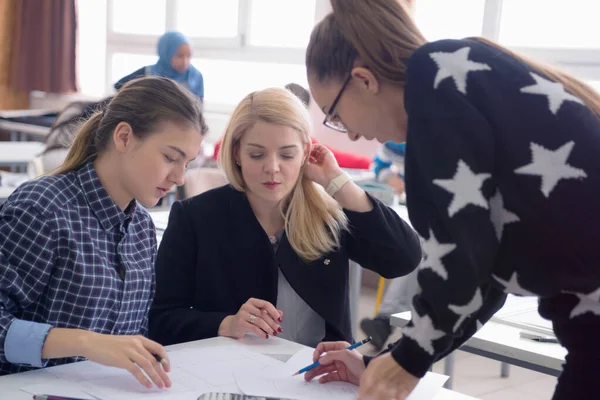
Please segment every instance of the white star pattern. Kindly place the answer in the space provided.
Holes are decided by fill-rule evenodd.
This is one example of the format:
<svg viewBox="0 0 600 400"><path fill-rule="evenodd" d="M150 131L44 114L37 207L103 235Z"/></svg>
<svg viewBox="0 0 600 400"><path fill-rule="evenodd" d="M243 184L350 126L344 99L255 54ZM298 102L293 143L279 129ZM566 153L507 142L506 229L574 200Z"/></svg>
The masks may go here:
<svg viewBox="0 0 600 400"><path fill-rule="evenodd" d="M505 292L519 295L524 296L536 296L534 294L521 287L518 281L517 273L513 272L509 281L506 281L494 275L492 275L493 278L505 287Z"/></svg>
<svg viewBox="0 0 600 400"><path fill-rule="evenodd" d="M449 77L453 79L458 91L466 95L467 91L467 76L469 72L473 71L492 70L487 64L475 62L468 59L470 48L465 47L453 52L434 52L429 54L438 67L438 71L435 77L434 86L435 90L443 80Z"/></svg>
<svg viewBox="0 0 600 400"><path fill-rule="evenodd" d="M576 317L590 312L595 315L600 316L600 287L593 292L587 295L578 293L571 293L579 298L579 303L575 306L571 312L570 317L572 319Z"/></svg>
<svg viewBox="0 0 600 400"><path fill-rule="evenodd" d="M430 269L444 280L448 279L448 273L441 260L445 256L453 251L456 247L456 245L448 243L444 244L439 243L434 235L432 230L430 229L428 240L422 240L422 249L425 257L420 266L420 270Z"/></svg>
<svg viewBox="0 0 600 400"><path fill-rule="evenodd" d="M465 320L472 314L480 309L483 303L483 301L480 290L478 288L470 302L463 306L450 304L448 307L451 311L460 316L454 326L453 330L455 333Z"/></svg>
<svg viewBox="0 0 600 400"><path fill-rule="evenodd" d="M475 174L463 160L459 160L456 173L452 179L434 179L433 183L443 188L454 195L448 209L449 216L451 217L466 206L471 204L488 209L488 203L481 192L481 188L485 180L491 176L489 173L483 173Z"/></svg>
<svg viewBox="0 0 600 400"><path fill-rule="evenodd" d="M516 169L515 173L520 174L540 176L542 178L541 187L542 193L548 198L550 194L561 179L587 178L585 171L567 164L567 160L574 146L574 142L570 141L556 150L552 151L547 149L542 146L532 142L530 146L532 154L532 162L525 166Z"/></svg>
<svg viewBox="0 0 600 400"><path fill-rule="evenodd" d="M502 237L504 226L507 224L519 221L518 216L504 208L504 204L503 197L498 189L496 193L490 200L490 217L493 225L495 229L498 240L500 242Z"/></svg>
<svg viewBox="0 0 600 400"><path fill-rule="evenodd" d="M425 315L421 317L413 309L412 316L412 320L413 326L405 327L402 332L403 336L409 337L413 340L425 351L430 355L434 355L433 341L445 336L445 333L434 328L431 318L429 316Z"/></svg>
<svg viewBox="0 0 600 400"><path fill-rule="evenodd" d="M548 80L534 73L530 73L537 84L524 87L519 90L523 93L537 94L547 96L549 109L555 116L565 101L573 101L583 105L583 102L578 98L566 92L562 84Z"/></svg>

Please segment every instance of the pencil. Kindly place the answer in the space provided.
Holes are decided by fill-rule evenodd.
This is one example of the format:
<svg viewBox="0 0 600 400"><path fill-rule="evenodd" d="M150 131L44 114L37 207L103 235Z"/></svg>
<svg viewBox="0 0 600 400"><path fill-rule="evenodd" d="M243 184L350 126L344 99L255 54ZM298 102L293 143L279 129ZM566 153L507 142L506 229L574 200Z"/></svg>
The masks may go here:
<svg viewBox="0 0 600 400"><path fill-rule="evenodd" d="M371 341L372 337L370 337L370 336L359 342L355 342L355 343L345 348L345 350L352 350L357 348ZM304 368L293 374L293 376L295 376L307 372L320 365L319 361L317 361L312 364Z"/></svg>
<svg viewBox="0 0 600 400"><path fill-rule="evenodd" d="M168 365L168 364L167 360L163 358L159 355L157 354L153 354L153 355L157 362L158 362L164 367Z"/></svg>

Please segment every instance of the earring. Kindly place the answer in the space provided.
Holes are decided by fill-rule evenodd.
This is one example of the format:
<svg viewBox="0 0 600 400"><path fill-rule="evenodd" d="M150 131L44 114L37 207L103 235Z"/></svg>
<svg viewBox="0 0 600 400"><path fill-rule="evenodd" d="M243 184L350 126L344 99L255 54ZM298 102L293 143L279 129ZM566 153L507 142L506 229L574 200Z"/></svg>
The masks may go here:
<svg viewBox="0 0 600 400"><path fill-rule="evenodd" d="M236 161L237 166L240 167L241 167L241 165L239 161Z"/></svg>

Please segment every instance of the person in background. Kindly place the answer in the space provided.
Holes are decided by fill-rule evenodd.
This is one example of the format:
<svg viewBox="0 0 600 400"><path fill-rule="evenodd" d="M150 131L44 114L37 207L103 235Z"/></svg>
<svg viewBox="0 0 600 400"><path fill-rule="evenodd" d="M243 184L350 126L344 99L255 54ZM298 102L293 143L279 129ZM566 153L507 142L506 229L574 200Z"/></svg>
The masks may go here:
<svg viewBox="0 0 600 400"><path fill-rule="evenodd" d="M343 173L330 150L321 144L310 145L310 116L304 104L289 91L281 88L271 88L248 94L234 111L224 136L220 162L230 184L174 204L161 243L156 264L157 292L150 315L150 337L165 345L218 336L241 338L249 331L265 339L276 335L314 348L321 340L352 340L349 306L349 259L386 277L395 277L411 273L422 258L417 235L393 210L370 196Z"/></svg>
<svg viewBox="0 0 600 400"><path fill-rule="evenodd" d="M329 149L333 154L338 164L342 168L367 170L371 167L371 159L368 157L333 149ZM311 100L310 94L307 89L300 85L295 83L290 83L285 86L286 89L290 91L300 99L307 109ZM213 159L217 161L221 143L221 138L215 144ZM316 144L320 143L315 138L311 136L311 143Z"/></svg>
<svg viewBox="0 0 600 400"><path fill-rule="evenodd" d="M321 366L306 375L307 380L327 370L329 380L350 379L343 372L352 371L352 381L360 384L359 399L406 399L432 364L463 344L504 304L506 293L539 297L539 315L552 321L555 336L568 352L554 395L553 400L595 398L600 391L597 367L600 362L600 259L598 248L600 213L596 212L600 189L600 96L594 89L566 72L523 56L483 37L427 42L407 10L396 0L331 0L333 11L314 28L306 53L307 76L313 98L327 114L325 125L346 133L351 141L361 137L407 144L405 167L407 206L412 225L422 238L425 257L418 270L419 291L413 298L412 319L391 351L370 360L349 351L331 351L345 344L319 344L314 358L327 351Z"/></svg>
<svg viewBox="0 0 600 400"><path fill-rule="evenodd" d="M114 87L118 90L126 83L133 79L143 76L157 76L169 78L179 83L188 89L202 101L204 100L204 82L202 73L191 64L192 52L189 39L179 32L175 31L169 31L162 35L159 40L157 46L157 50L159 58L157 62L153 65L143 67L124 77L115 83Z"/></svg>
<svg viewBox="0 0 600 400"><path fill-rule="evenodd" d="M198 152L205 127L199 100L167 78L147 77L126 83L105 108L95 111L80 128L63 164L50 175L26 182L14 191L0 209L0 354L0 375L87 359L100 364L126 369L146 387L168 387L171 383L166 373L169 369L167 353L161 345L146 338L149 311L155 287L156 232L150 216L144 207L153 207L173 184L182 184L186 165ZM165 372L153 355L158 355L167 360Z"/></svg>
<svg viewBox="0 0 600 400"><path fill-rule="evenodd" d="M385 184L393 188L399 195L404 193L404 173L405 143L401 143L397 144L392 142L387 142L381 146L374 157L372 168L377 181Z"/></svg>
<svg viewBox="0 0 600 400"><path fill-rule="evenodd" d="M417 279L418 273L418 269L405 276L392 279L387 287L378 312L375 318L365 318L361 320L360 327L365 334L372 337L371 345L377 350L381 350L387 341L393 330L390 321L391 315L393 314L411 310L413 297L418 293L418 283Z"/></svg>

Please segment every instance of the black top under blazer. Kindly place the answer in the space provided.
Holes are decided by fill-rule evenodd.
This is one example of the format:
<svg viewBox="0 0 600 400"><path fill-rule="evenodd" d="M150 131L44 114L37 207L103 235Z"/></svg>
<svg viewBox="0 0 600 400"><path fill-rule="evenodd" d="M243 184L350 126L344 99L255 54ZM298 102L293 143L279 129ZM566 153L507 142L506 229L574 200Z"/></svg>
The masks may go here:
<svg viewBox="0 0 600 400"><path fill-rule="evenodd" d="M277 304L278 269L280 269L297 294L326 321L324 340L331 341L341 340L352 341L349 301L349 259L363 266L389 279L408 274L416 268L421 259L420 243L416 234L393 210L370 196L374 209L369 212L361 213L344 210L349 220L349 231L343 233L340 250L329 253L314 262L305 262L295 253L284 234L275 253L266 233L255 216L245 194L227 185L174 204L171 210L168 225L159 248L156 265L156 295L149 318L150 337L163 345L167 345L217 336L219 325L226 316L234 315L249 298L257 298Z"/></svg>

